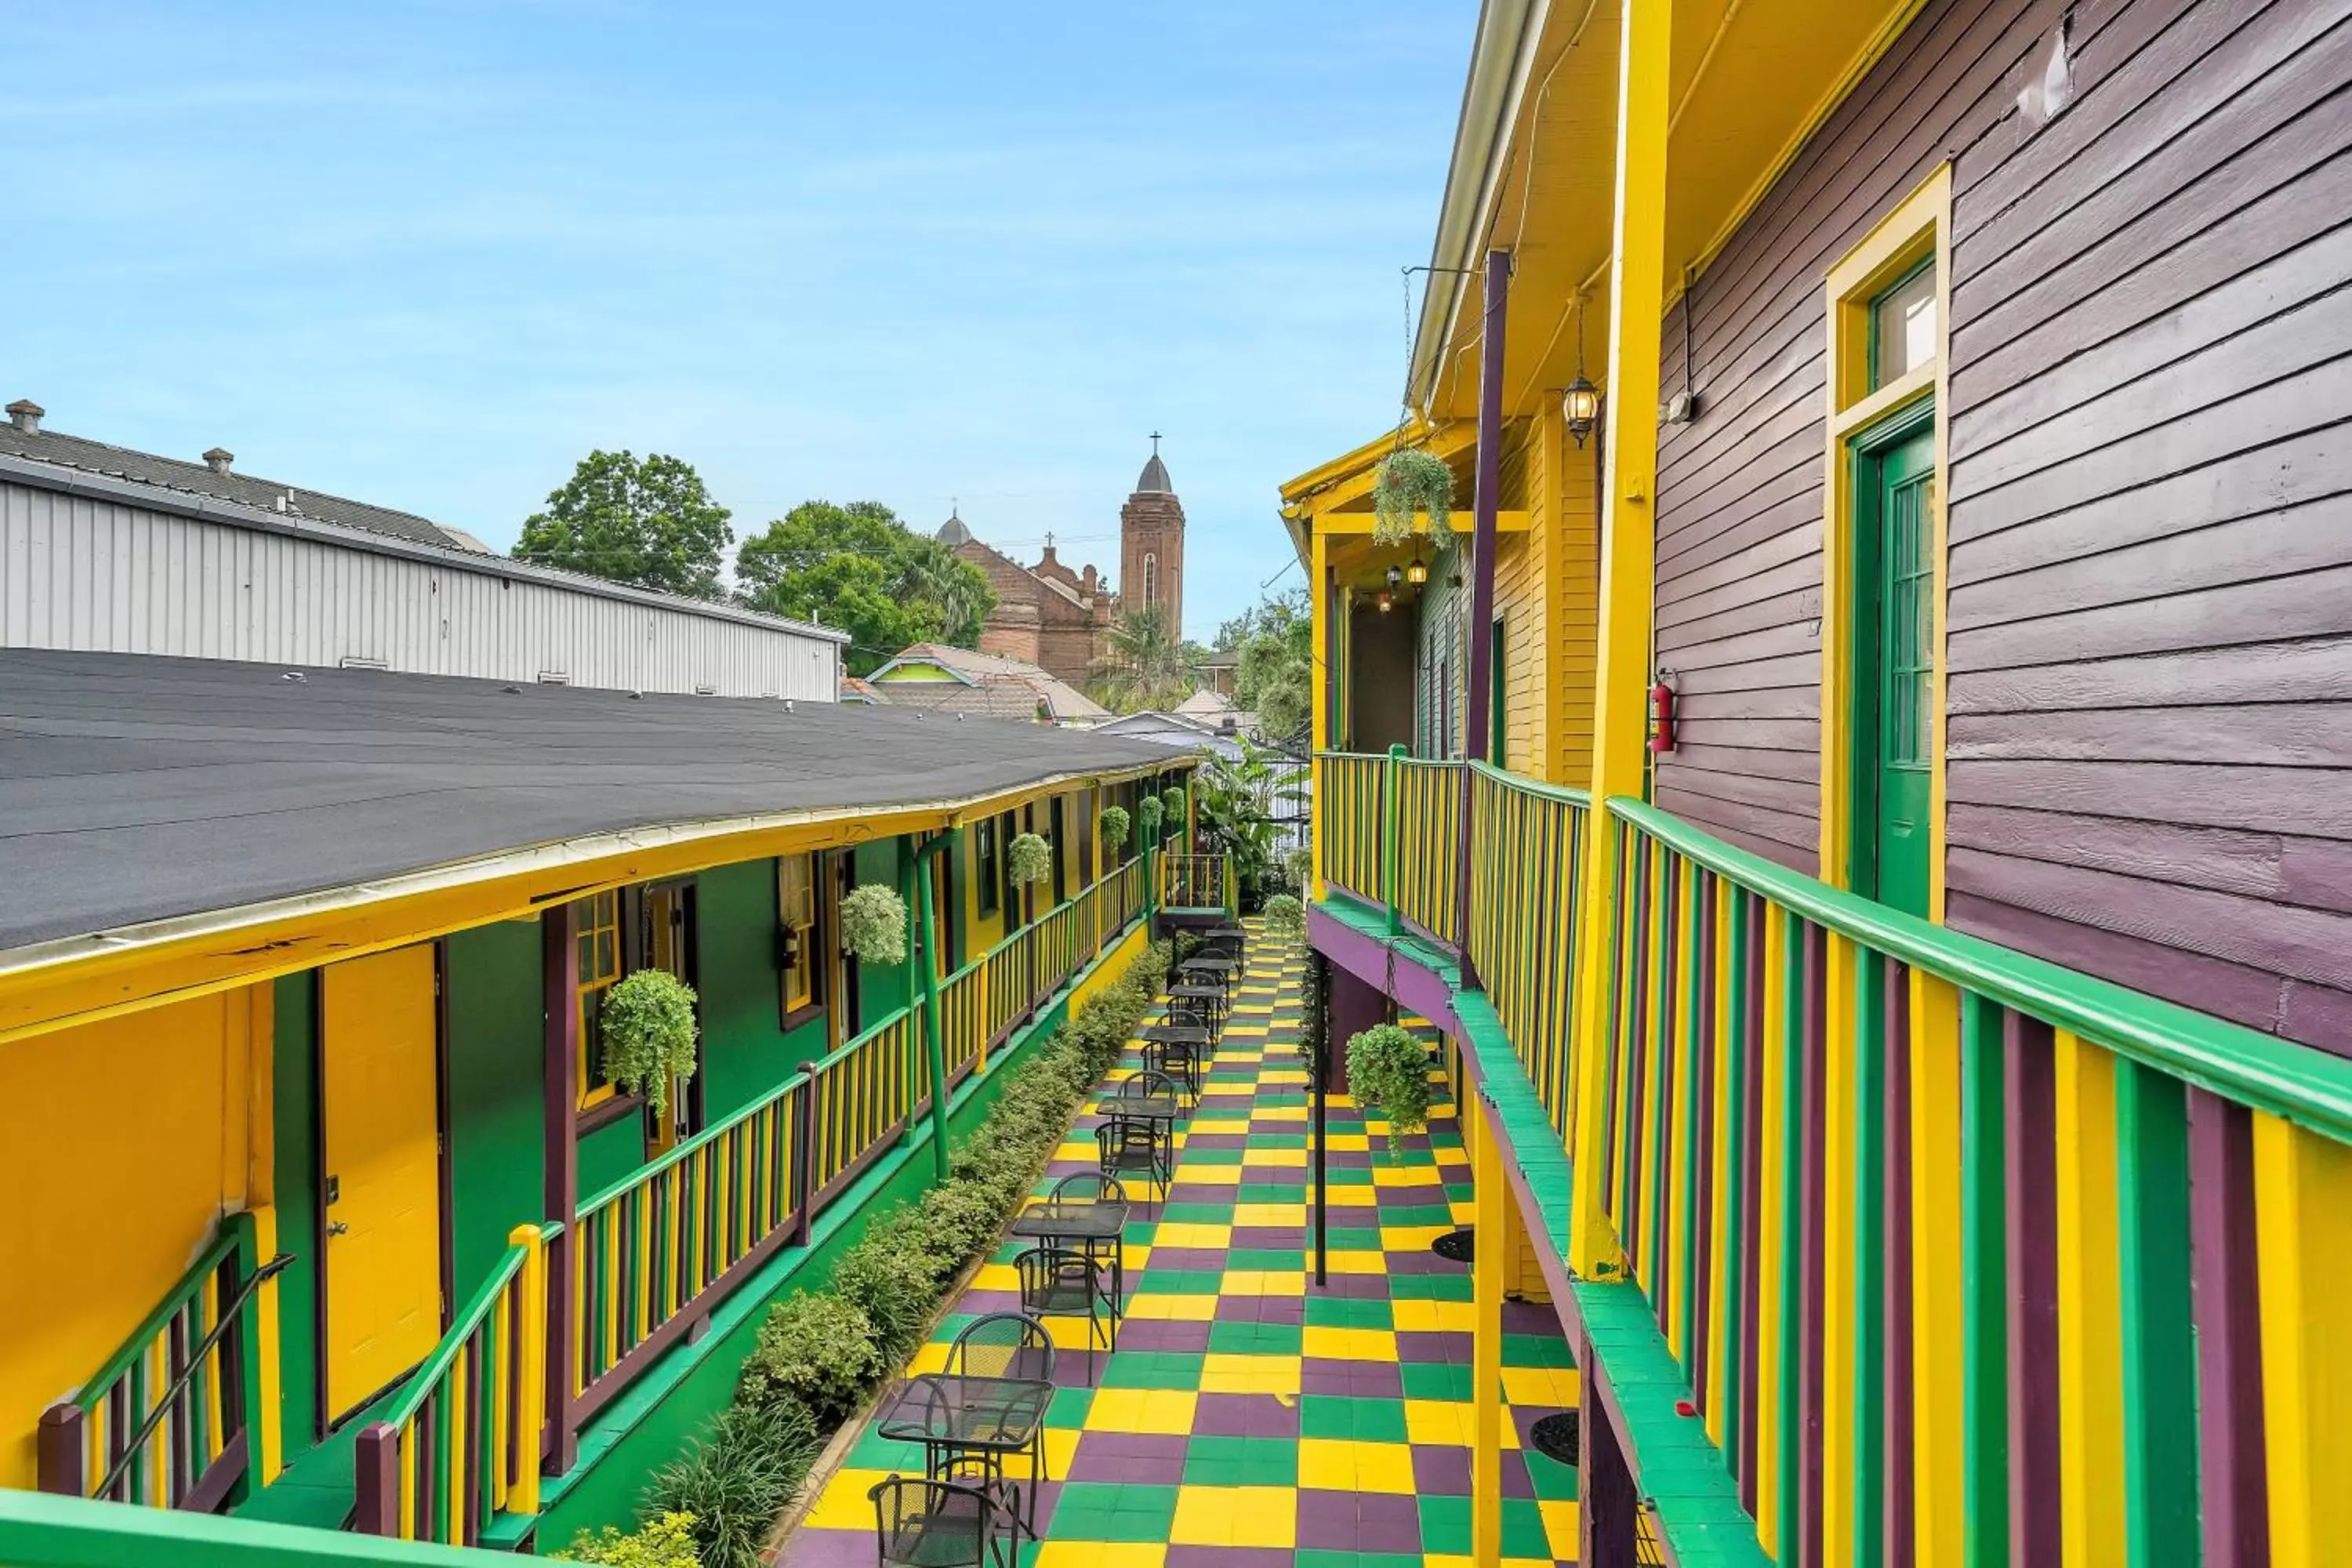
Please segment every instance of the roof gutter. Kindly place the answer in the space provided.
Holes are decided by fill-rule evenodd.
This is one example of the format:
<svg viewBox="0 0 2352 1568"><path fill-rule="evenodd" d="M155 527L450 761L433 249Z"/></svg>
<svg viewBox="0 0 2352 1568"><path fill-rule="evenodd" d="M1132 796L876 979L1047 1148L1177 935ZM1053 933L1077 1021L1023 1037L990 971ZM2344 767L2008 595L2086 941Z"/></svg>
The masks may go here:
<svg viewBox="0 0 2352 1568"><path fill-rule="evenodd" d="M1513 126L1531 75L1550 0L1484 0L1430 261L1431 278L1417 328L1402 404L1427 416L1435 395L1441 354L1468 295L1475 262L1491 222Z"/></svg>

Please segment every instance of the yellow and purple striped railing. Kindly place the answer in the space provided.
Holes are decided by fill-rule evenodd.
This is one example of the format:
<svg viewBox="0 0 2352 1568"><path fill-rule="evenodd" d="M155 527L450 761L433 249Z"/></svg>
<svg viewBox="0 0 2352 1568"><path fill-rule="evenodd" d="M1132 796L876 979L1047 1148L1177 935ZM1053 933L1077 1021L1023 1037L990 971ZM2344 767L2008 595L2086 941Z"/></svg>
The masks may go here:
<svg viewBox="0 0 2352 1568"><path fill-rule="evenodd" d="M1555 1128L1565 1141L1572 1127L1574 1071L1570 1042L1572 1033L1577 922L1590 800L1583 792L1537 784L1473 763L1470 780L1470 888L1467 951L1471 963Z"/></svg>
<svg viewBox="0 0 2352 1568"><path fill-rule="evenodd" d="M509 1250L384 1414L362 1430L357 1438L355 1529L382 1536L471 1546L500 1513L537 1513L546 1397L547 1243L562 1227L526 1225L510 1234Z"/></svg>
<svg viewBox="0 0 2352 1568"><path fill-rule="evenodd" d="M1388 766L1386 758L1327 752L1315 758L1312 814L1318 874L1327 881L1376 903L1384 900L1382 862Z"/></svg>
<svg viewBox="0 0 2352 1568"><path fill-rule="evenodd" d="M174 1509L212 1510L244 1478L252 1463L248 1413L274 1420L275 1413L261 1409L259 1367L262 1352L254 1301L262 1285L288 1261L258 1259L255 1215L242 1211L224 1217L176 1284L96 1373L42 1415L37 1445L37 1484L43 1491Z"/></svg>
<svg viewBox="0 0 2352 1568"><path fill-rule="evenodd" d="M735 1275L779 1247L803 1217L814 1185L806 1151L818 1099L808 1077L797 1074L774 1091L691 1138L581 1204L567 1255L575 1271L571 1300L577 1327L571 1389L583 1415L599 1408L685 1331Z"/></svg>
<svg viewBox="0 0 2352 1568"><path fill-rule="evenodd" d="M1891 911L1730 847L1639 802L1611 800L1607 829L1615 902L1602 1099L1597 1197L1769 1550L1780 1562L2196 1563L2277 1563L2336 1561L2352 1511L2352 1064Z"/></svg>
<svg viewBox="0 0 2352 1568"><path fill-rule="evenodd" d="M919 1009L902 1008L808 1068L809 1191L817 1205L849 1180L906 1125L924 1094L920 1087L921 1015Z"/></svg>

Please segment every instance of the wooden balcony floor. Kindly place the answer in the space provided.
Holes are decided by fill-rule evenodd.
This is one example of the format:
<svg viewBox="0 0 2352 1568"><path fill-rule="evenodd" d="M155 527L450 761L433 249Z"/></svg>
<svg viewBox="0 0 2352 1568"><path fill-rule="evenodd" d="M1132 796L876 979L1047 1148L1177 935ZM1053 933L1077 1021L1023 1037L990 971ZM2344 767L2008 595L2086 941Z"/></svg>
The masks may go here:
<svg viewBox="0 0 2352 1568"><path fill-rule="evenodd" d="M1181 1133L1174 1183L1163 1205L1144 1205L1125 1237L1129 1308L1117 1354L1097 1354L1091 1388L1083 1321L1053 1324L1064 1353L1050 1415L1040 1544L1023 1555L1045 1568L1401 1568L1469 1561L1471 1284L1466 1268L1435 1256L1430 1242L1471 1216L1470 1171L1450 1103L1395 1157L1345 1096L1331 1100L1329 1284L1311 1285L1307 1079L1297 1055L1299 964L1254 931L1244 979L1202 1103ZM1554 1311L1544 1305L1506 1303L1505 1560L1528 1566L1575 1558L1575 1472L1523 1447L1533 1421L1577 1402L1578 1380ZM891 1472L920 1474L920 1451L866 1433L784 1549L786 1568L867 1568L876 1552L870 1485ZM982 1269L914 1367L938 1368L952 1334L976 1313L1018 1307L1009 1244ZM1092 1165L1094 1117L1086 1114L1059 1150L1046 1181Z"/></svg>

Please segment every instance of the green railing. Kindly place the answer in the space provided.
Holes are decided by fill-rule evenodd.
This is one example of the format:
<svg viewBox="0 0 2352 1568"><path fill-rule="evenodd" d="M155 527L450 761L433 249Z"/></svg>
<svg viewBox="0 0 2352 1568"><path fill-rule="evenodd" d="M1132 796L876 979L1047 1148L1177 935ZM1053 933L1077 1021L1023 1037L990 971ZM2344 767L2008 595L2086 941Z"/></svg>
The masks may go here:
<svg viewBox="0 0 2352 1568"><path fill-rule="evenodd" d="M919 1055L922 1047L920 1013L904 1007L808 1068L809 1143L811 1161L807 1189L818 1205L849 1183L870 1159L897 1139L923 1100Z"/></svg>
<svg viewBox="0 0 2352 1568"><path fill-rule="evenodd" d="M537 1514L546 1399L548 1298L546 1244L562 1226L525 1225L510 1234L509 1249L389 1408L357 1435L355 1528L367 1534L467 1545L478 1543L486 1526L501 1514Z"/></svg>
<svg viewBox="0 0 2352 1568"><path fill-rule="evenodd" d="M1222 854L1163 852L1160 858L1160 900L1164 908L1183 910L1231 910L1228 857Z"/></svg>
<svg viewBox="0 0 2352 1568"><path fill-rule="evenodd" d="M1577 1163L1574 1210L1588 1279L1625 1278L1640 1289L1765 1547L1780 1561L1856 1562L1891 1540L1916 1562L2057 1561L2062 1533L2088 1562L2195 1562L2200 1530L2264 1531L2276 1561L2320 1562L2340 1550L2352 1498L2352 1064L1886 909L1740 850L1642 803L1614 798L1596 816L1585 795L1471 764L1465 981L1481 986ZM1446 825L1434 798L1412 799L1403 759L1322 756L1318 838L1325 879L1452 943L1458 925L1433 896L1460 845L1408 824ZM1606 994L1578 996L1579 963ZM1608 901L1580 907L1595 870Z"/></svg>
<svg viewBox="0 0 2352 1568"><path fill-rule="evenodd" d="M261 1410L257 1296L264 1282L286 1265L288 1258L257 1259L254 1215L238 1212L221 1220L194 1262L157 1305L73 1395L50 1406L41 1419L37 1447L37 1484L44 1492L203 1511L225 1503L252 1463L249 1416Z"/></svg>
<svg viewBox="0 0 2352 1568"><path fill-rule="evenodd" d="M189 1512L118 1507L104 1502L0 1489L0 1562L11 1568L497 1568L515 1563L514 1553L398 1540Z"/></svg>

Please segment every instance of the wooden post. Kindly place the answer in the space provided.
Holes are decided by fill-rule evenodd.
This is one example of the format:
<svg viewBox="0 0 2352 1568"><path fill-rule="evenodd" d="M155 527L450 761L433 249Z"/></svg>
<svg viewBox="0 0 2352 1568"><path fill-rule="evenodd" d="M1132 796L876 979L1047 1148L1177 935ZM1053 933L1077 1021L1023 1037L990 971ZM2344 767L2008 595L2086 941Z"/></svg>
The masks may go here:
<svg viewBox="0 0 2352 1568"><path fill-rule="evenodd" d="M1595 852L1585 856L1576 969L1577 1121L1570 1215L1570 1268L1585 1279L1615 1271L1618 1251L1601 1204L1611 936L1616 925L1613 902L1614 858L1605 804L1612 796L1640 796L1643 785L1655 541L1653 500L1655 488L1672 7L1646 3L1626 5L1621 34L1609 364L1607 373L1599 626L1591 791Z"/></svg>
<svg viewBox="0 0 2352 1568"><path fill-rule="evenodd" d="M401 1494L399 1430L389 1423L374 1422L361 1431L356 1441L356 1501L352 1528L359 1532L394 1539L402 1534L399 1510Z"/></svg>
<svg viewBox="0 0 2352 1568"><path fill-rule="evenodd" d="M1474 1205L1475 1208L1473 1273L1474 1295L1472 1498L1472 1568L1500 1568L1502 1554L1502 1319L1507 1204L1497 1123L1481 1093L1464 1096L1463 1132L1473 1136Z"/></svg>
<svg viewBox="0 0 2352 1568"><path fill-rule="evenodd" d="M935 957L939 926L933 897L933 862L937 852L951 851L960 837L960 829L951 827L918 851L916 868L922 942L919 968L925 1059L930 1086L933 1161L936 1178L944 1184L949 1174L949 1126L943 1038Z"/></svg>
<svg viewBox="0 0 2352 1568"><path fill-rule="evenodd" d="M1500 447L1503 437L1503 386L1508 287L1513 264L1510 251L1490 248L1485 259L1485 300L1475 468L1469 646L1466 668L1465 765L1460 772L1456 867L1455 945L1460 975L1465 988L1480 986L1469 952L1472 868L1471 814L1473 772L1466 762L1484 759L1500 764L1501 758L1489 755L1492 736L1493 636Z"/></svg>
<svg viewBox="0 0 2352 1568"><path fill-rule="evenodd" d="M1596 1354L1588 1335L1578 1346L1577 1365L1587 1370L1580 1425L1580 1563L1586 1568L1632 1568L1638 1563L1639 1495L1605 1402L1599 1394Z"/></svg>
<svg viewBox="0 0 2352 1568"><path fill-rule="evenodd" d="M1402 764L1407 751L1402 743L1391 743L1383 766L1381 800L1382 833L1381 894L1384 905L1386 934L1392 938L1402 933L1402 921L1397 900L1399 847L1399 803Z"/></svg>
<svg viewBox="0 0 2352 1568"><path fill-rule="evenodd" d="M62 1401L45 1409L38 1422L37 1454L37 1489L49 1494L79 1497L88 1495L86 1413L77 1405Z"/></svg>
<svg viewBox="0 0 2352 1568"><path fill-rule="evenodd" d="M577 1231L577 1152L574 1121L577 1095L575 1048L581 1018L572 906L563 904L542 912L544 1011L543 1068L544 1166L543 1198L546 1217L565 1227L548 1247L545 1404L543 1472L551 1477L567 1473L576 1459L576 1436L572 1417L573 1380L579 1352L574 1335L573 1293L579 1289L579 1238Z"/></svg>

